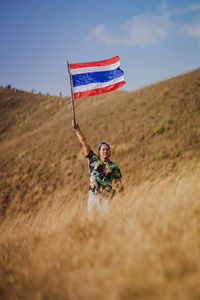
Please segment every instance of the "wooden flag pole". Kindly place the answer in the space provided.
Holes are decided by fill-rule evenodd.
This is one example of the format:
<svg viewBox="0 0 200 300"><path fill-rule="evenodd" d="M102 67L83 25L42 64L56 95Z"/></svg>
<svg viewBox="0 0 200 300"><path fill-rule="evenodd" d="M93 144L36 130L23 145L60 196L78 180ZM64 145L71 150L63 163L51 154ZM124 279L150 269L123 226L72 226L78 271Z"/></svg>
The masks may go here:
<svg viewBox="0 0 200 300"><path fill-rule="evenodd" d="M70 79L71 94L72 100L71 98L72 104L72 110L73 116L73 120L75 124L76 127L75 111L74 101L74 97L72 83L72 76L70 70L70 65L68 61L67 60L68 71Z"/></svg>

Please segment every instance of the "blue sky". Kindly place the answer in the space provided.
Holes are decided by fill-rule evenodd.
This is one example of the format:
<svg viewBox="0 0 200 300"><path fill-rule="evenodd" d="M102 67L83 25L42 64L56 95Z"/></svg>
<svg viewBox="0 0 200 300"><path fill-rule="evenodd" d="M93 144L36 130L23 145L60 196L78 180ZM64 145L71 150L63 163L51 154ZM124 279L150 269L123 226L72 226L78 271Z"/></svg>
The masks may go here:
<svg viewBox="0 0 200 300"><path fill-rule="evenodd" d="M65 63L66 59L72 63L90 61L101 60L118 55L120 56L121 67L124 71L126 84L123 89L132 91L145 86L200 67L200 1L194 0L93 0L0 0L0 86L10 84L14 87L25 90L52 94L57 96L61 91L63 95L70 95L69 79Z"/></svg>

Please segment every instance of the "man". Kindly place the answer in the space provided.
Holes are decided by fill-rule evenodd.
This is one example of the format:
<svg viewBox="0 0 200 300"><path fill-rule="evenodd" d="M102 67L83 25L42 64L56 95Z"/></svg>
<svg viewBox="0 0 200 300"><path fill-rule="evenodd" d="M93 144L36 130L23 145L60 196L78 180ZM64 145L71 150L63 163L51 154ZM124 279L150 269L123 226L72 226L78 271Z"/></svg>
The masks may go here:
<svg viewBox="0 0 200 300"><path fill-rule="evenodd" d="M100 210L108 208L111 202L112 197L114 196L115 192L112 188L112 181L114 180L116 184L118 191L123 195L123 187L121 178L122 176L118 165L111 161L109 158L111 154L110 146L107 142L103 142L99 144L98 149L98 156L93 152L87 142L85 137L82 132L77 122L72 121L72 126L76 133L79 140L83 147L84 154L88 160L89 166L90 185L89 186L88 211L91 212L95 210Z"/></svg>

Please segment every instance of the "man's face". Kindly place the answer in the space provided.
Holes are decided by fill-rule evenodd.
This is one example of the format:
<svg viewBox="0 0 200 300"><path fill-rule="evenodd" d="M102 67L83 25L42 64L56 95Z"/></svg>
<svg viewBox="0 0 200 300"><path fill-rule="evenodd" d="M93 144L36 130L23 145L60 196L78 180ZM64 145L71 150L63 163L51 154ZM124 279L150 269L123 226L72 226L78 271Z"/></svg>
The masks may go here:
<svg viewBox="0 0 200 300"><path fill-rule="evenodd" d="M110 150L108 146L104 144L103 144L100 149L99 153L100 155L100 159L103 159L104 160L109 158L110 154Z"/></svg>

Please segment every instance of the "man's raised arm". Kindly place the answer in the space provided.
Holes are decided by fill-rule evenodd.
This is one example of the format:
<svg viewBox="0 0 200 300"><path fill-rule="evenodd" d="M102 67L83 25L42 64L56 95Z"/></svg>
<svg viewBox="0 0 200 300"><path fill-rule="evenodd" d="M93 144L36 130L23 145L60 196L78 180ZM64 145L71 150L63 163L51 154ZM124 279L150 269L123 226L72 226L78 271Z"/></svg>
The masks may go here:
<svg viewBox="0 0 200 300"><path fill-rule="evenodd" d="M86 139L81 130L79 126L77 120L76 122L72 121L72 126L76 133L79 140L83 147L84 155L86 156L88 155L90 151L90 147L87 143Z"/></svg>

